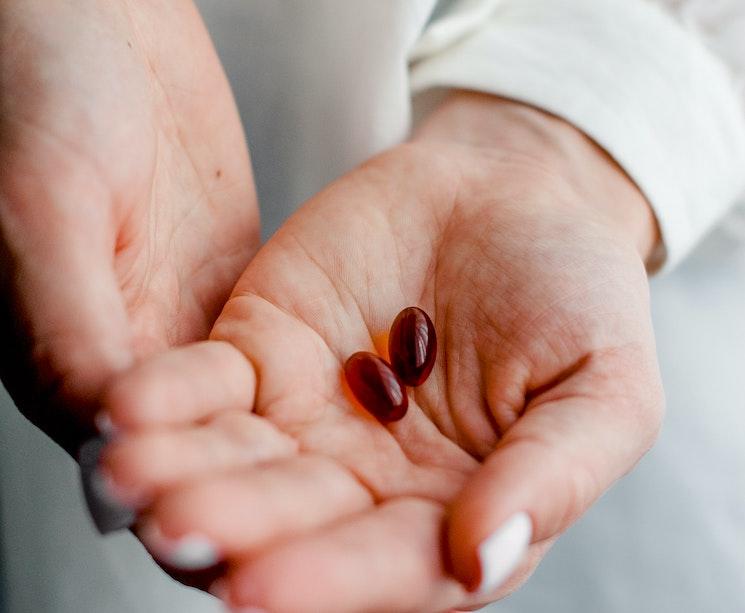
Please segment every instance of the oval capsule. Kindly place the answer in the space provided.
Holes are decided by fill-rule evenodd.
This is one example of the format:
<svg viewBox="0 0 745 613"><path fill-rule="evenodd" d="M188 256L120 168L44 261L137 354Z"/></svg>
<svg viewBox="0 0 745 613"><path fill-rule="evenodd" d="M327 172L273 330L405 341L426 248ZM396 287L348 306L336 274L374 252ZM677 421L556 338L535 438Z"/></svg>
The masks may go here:
<svg viewBox="0 0 745 613"><path fill-rule="evenodd" d="M348 384L355 397L366 410L383 422L391 422L399 420L404 417L408 408L408 399L405 388L396 374L388 363L378 356L369 352L356 352L346 362L344 368L345 377Z"/></svg>
<svg viewBox="0 0 745 613"><path fill-rule="evenodd" d="M388 349L392 367L403 383L409 386L419 386L427 379L434 365L437 351L437 345L435 328L429 316L421 309L417 307L408 307L399 313L392 325L389 336Z"/></svg>

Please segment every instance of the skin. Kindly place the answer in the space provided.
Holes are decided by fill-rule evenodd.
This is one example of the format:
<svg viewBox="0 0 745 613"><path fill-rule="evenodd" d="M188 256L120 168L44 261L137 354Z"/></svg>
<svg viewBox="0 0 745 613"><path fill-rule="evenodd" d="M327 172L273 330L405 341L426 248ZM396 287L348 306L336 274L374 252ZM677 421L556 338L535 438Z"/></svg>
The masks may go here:
<svg viewBox="0 0 745 613"><path fill-rule="evenodd" d="M101 391L112 375L153 353L178 344L205 338L239 275L258 246L258 213L247 150L229 87L197 11L190 3L23 0L3 3L0 16L0 278L2 300L0 374L20 409L72 453L89 430Z"/></svg>
<svg viewBox="0 0 745 613"><path fill-rule="evenodd" d="M170 539L198 533L215 543L229 568L217 591L230 605L261 607L273 613L437 611L475 607L509 594L527 578L555 539L650 448L660 425L663 403L649 312L645 264L659 238L646 200L607 155L569 124L527 106L487 96L459 93L447 100L408 142L376 157L335 182L302 206L248 264L207 341L164 353L126 372L108 387L103 407L121 434L104 455L104 465L123 499L142 505L142 537L156 530ZM344 359L359 349L384 352L386 331L398 312L417 304L432 316L440 342L437 363L427 383L410 392L410 410L404 419L384 427L352 402L341 376ZM533 541L518 571L495 592L478 594L468 591L480 582L477 545L517 511L528 512L533 525Z"/></svg>

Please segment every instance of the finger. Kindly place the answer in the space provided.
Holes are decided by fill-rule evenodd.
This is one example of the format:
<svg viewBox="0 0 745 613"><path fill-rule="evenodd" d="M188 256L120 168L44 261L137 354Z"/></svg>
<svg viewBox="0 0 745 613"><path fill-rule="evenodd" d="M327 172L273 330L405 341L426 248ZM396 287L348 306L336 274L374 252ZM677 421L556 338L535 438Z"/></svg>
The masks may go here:
<svg viewBox="0 0 745 613"><path fill-rule="evenodd" d="M547 539L531 544L522 560L518 565L515 571L501 584L496 593L493 592L485 597L478 593L472 595L479 600L477 607L483 607L490 603L503 598L513 593L525 583L530 577L558 538L558 535Z"/></svg>
<svg viewBox="0 0 745 613"><path fill-rule="evenodd" d="M106 474L106 480L120 502L134 506L146 505L158 492L182 482L225 471L237 469L292 455L297 451L297 443L266 420L253 414L242 411L229 411L218 414L209 423L182 430L167 430L145 431L115 439L103 453L101 468Z"/></svg>
<svg viewBox="0 0 745 613"><path fill-rule="evenodd" d="M251 582L257 587L248 595L251 602L271 603L276 609L265 609L271 611L341 611L352 613L356 611L388 613L399 611L445 611L454 599L460 598L458 608L449 613L475 611L513 592L528 579L553 543L553 539L532 545L523 562L511 578L501 589L498 595L487 600L475 598L453 582L452 577L442 576L437 579L443 586L433 589L424 586L425 599L412 608L410 594L396 606L392 604L394 597L382 598L377 588L373 598L366 591L353 599L363 604L358 608L346 608L340 603L337 608L326 603L342 593L341 591L326 595L327 585L325 581L308 586L307 573L296 567L303 565L303 557L310 560L308 564L323 577L337 577L341 573L357 574L357 579L367 578L366 585L378 586L376 571L380 565L383 556L377 558L370 549L362 548L359 552L361 560L350 560L350 546L344 546L342 531L362 529L360 533L367 529L369 523L352 517L344 526L334 526L325 531L301 539L302 547L283 546L259 558L238 563L230 577L218 579L208 590L236 611L264 611L264 607L237 605L233 593L244 597L242 583ZM441 547L442 517L428 525L419 512L413 511L418 516L410 525L432 528L437 548ZM303 608L295 609L294 597L288 602L286 592L298 589L298 585L305 586L308 591L301 599ZM408 561L408 556L403 556L393 547L386 554L400 554L389 562L391 569L400 572L399 560ZM440 568L437 557L428 559L415 552L418 564ZM342 543L326 548L329 533L334 540L342 539ZM355 550L361 543L369 540L369 536L354 540ZM434 547L429 551L442 559L443 551ZM297 569L297 574L285 574L286 569ZM320 550L309 550L319 543L324 547ZM353 589L363 581L350 581ZM321 566L317 566L319 558L325 560ZM393 541L400 544L400 539L396 536ZM403 499L386 505L399 504ZM340 581L334 584L339 589ZM392 584L401 585L394 580Z"/></svg>
<svg viewBox="0 0 745 613"><path fill-rule="evenodd" d="M84 496L91 519L99 533L104 534L131 526L136 521L136 509L119 501L117 496L112 494L112 489L105 479L105 475L99 469L101 455L108 441L103 437L93 437L80 446L77 456L80 469L81 482Z"/></svg>
<svg viewBox="0 0 745 613"><path fill-rule="evenodd" d="M539 541L559 534L590 506L599 495L632 467L651 445L659 428L662 411L662 398L659 384L653 380L628 381L618 377L604 377L593 371L597 365L591 362L585 370L533 402L509 430L480 468L469 480L455 501L450 515L448 537L454 572L469 588L485 594L493 592L512 573L530 542ZM612 364L609 373L629 372ZM640 382L645 393L635 393Z"/></svg>
<svg viewBox="0 0 745 613"><path fill-rule="evenodd" d="M230 343L219 341L205 341L170 350L146 360L122 375L106 390L103 402L103 410L96 418L101 429L132 429L184 425L203 420L216 413L228 410L251 410L256 386L255 373L247 359Z"/></svg>
<svg viewBox="0 0 745 613"><path fill-rule="evenodd" d="M140 532L142 539L154 554L174 565L184 567L208 566L221 557L229 557L262 547L277 539L299 534L369 507L372 503L372 497L356 478L338 464L322 457L308 455L276 461L257 467L186 485L164 495L157 500Z"/></svg>
<svg viewBox="0 0 745 613"><path fill-rule="evenodd" d="M448 574L443 562L442 545L444 510L439 504L419 499L403 498L388 502L337 524L270 549L265 553L238 563L228 577L226 584L216 586L227 602L238 610L256 608L274 613L331 613L429 611L443 611L461 605L468 597L464 588Z"/></svg>
<svg viewBox="0 0 745 613"><path fill-rule="evenodd" d="M497 591L487 595L469 594L466 601L460 604L458 608L464 611L476 611L513 593L529 579L554 543L558 537L554 537L530 545L523 559L511 576L501 585Z"/></svg>
<svg viewBox="0 0 745 613"><path fill-rule="evenodd" d="M1 276L5 276L4 299L10 318L4 317L3 349L0 353L0 372L21 410L68 449L76 432L57 433L55 429L63 405L67 413L74 412L82 423L90 419L101 389L112 374L129 366L133 360L131 339L127 313L113 265L114 241L107 216L106 193L67 193L68 203L60 202L41 207L52 199L45 186L38 186L31 190L16 190L12 185L0 198L0 224L3 247ZM101 201L91 208L83 205L98 197ZM4 176L6 187L16 179Z"/></svg>

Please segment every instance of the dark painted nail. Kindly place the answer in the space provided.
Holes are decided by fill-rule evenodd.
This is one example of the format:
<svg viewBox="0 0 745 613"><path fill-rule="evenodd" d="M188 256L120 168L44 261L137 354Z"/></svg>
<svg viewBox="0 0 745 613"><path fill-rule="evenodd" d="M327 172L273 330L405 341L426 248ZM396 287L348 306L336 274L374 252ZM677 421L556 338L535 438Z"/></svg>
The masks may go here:
<svg viewBox="0 0 745 613"><path fill-rule="evenodd" d="M136 519L136 511L114 499L99 469L99 461L102 451L109 440L105 437L95 437L90 439L81 446L78 453L78 459L80 467L82 487L89 512L97 530L103 535L131 527Z"/></svg>

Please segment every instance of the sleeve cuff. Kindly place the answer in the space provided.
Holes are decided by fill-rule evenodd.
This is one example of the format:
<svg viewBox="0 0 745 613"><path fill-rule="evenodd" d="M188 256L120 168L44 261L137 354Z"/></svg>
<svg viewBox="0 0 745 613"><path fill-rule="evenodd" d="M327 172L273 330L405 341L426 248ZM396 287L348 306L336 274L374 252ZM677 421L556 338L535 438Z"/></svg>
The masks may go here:
<svg viewBox="0 0 745 613"><path fill-rule="evenodd" d="M466 0L461 8L429 25L412 53L411 88L416 95L442 87L478 90L518 100L546 110L572 123L605 149L633 179L654 208L663 238L663 247L652 267L672 268L733 204L745 187L745 125L731 79L724 66L703 44L657 7L641 0L513 0L476 2Z"/></svg>

